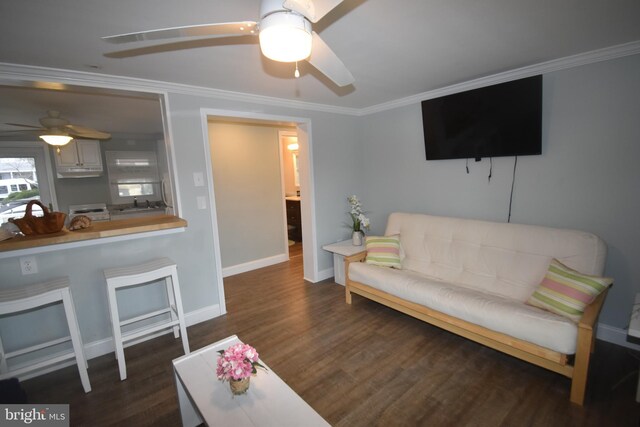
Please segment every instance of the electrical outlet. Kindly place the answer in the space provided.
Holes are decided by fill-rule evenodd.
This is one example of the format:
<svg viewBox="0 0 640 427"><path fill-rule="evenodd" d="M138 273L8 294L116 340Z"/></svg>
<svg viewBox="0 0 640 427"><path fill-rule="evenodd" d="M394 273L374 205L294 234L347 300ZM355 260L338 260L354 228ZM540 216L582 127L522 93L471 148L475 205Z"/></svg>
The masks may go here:
<svg viewBox="0 0 640 427"><path fill-rule="evenodd" d="M27 257L21 257L19 259L22 272L22 275L34 274L38 273L38 268L35 256L29 256Z"/></svg>

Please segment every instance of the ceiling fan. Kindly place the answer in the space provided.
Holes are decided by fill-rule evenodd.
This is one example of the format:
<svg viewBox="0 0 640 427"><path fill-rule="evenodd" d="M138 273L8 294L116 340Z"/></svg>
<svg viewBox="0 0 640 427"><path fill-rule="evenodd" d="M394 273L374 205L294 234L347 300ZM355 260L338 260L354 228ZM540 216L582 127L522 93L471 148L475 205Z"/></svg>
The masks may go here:
<svg viewBox="0 0 640 427"><path fill-rule="evenodd" d="M160 29L103 37L103 40L113 43L124 43L175 38L208 36L225 37L254 35L258 36L262 53L268 58L280 62L296 62L295 77L299 77L297 62L304 60L308 62L339 86L347 86L355 81L352 75L343 63L312 28L312 24L317 22L344 0L261 0L260 21L250 21L204 24Z"/></svg>
<svg viewBox="0 0 640 427"><path fill-rule="evenodd" d="M75 137L80 138L104 140L111 138L111 134L86 127L70 124L69 120L61 117L60 112L53 110L49 110L46 117L39 118L39 121L42 127L15 123L4 123L7 125L29 128L24 130L14 131L5 131L2 133L13 132L20 132L37 133L41 139L51 145L58 146L65 145Z"/></svg>

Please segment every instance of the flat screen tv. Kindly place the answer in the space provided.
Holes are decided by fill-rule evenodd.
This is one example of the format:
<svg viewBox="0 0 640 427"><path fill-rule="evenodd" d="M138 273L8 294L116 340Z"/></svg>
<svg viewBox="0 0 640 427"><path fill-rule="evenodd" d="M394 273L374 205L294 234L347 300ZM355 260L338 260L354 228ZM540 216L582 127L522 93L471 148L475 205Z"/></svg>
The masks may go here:
<svg viewBox="0 0 640 427"><path fill-rule="evenodd" d="M489 157L535 155L541 155L542 94L542 75L499 84L428 100L422 101L422 111L426 156L426 160L435 160L468 158L479 159Z"/></svg>

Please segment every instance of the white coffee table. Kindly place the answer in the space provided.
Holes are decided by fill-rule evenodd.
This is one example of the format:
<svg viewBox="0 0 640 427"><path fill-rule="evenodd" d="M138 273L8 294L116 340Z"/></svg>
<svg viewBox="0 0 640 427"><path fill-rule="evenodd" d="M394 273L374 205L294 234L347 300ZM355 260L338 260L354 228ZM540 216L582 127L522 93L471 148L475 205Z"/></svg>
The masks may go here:
<svg viewBox="0 0 640 427"><path fill-rule="evenodd" d="M327 422L283 381L260 359L261 364L267 367L268 371L258 370L257 376L251 377L250 387L245 395L233 396L228 383L219 381L216 376L216 367L218 356L217 350L223 350L241 341L234 335L174 360L173 366L183 426L196 426L204 422L208 427L214 425L239 427L247 426L330 426Z"/></svg>

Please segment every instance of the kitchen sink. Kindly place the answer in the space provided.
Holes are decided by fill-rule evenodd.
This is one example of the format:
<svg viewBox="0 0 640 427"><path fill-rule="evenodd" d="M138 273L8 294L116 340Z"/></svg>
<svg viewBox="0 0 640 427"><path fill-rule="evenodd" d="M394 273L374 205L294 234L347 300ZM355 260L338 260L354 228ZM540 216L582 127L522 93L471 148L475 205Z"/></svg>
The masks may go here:
<svg viewBox="0 0 640 427"><path fill-rule="evenodd" d="M157 211L161 211L165 209L166 208L160 207L127 207L125 208L115 209L114 212L140 212Z"/></svg>
<svg viewBox="0 0 640 427"><path fill-rule="evenodd" d="M161 215L165 214L165 207L124 207L110 210L112 219L122 219L139 217L144 216L150 216Z"/></svg>

